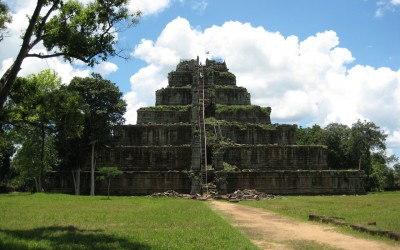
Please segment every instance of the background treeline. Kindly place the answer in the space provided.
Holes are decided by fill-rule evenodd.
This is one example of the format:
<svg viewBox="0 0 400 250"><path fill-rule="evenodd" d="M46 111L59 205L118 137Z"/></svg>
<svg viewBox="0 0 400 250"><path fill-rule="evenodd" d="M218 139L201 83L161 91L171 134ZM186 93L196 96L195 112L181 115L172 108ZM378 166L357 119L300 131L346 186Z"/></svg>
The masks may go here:
<svg viewBox="0 0 400 250"><path fill-rule="evenodd" d="M61 79L53 72L46 70L35 75L31 75L25 78L17 78L12 88L8 99L0 115L0 185L3 190L21 190L42 192L46 189L46 174L50 171L60 171L73 176L75 187L75 193L79 195L80 177L80 171L90 163L94 170L98 148L105 144L110 144L114 139L116 125L124 123L123 115L126 110L126 103L122 98L122 94L116 85L97 74L84 78L76 77L67 85L61 83Z"/></svg>
<svg viewBox="0 0 400 250"><path fill-rule="evenodd" d="M350 127L342 124L332 123L323 128L318 125L306 128L300 127L297 132L297 143L300 145L326 145L328 150L327 161L330 169L359 169L364 171L366 175L365 184L367 191L371 191L392 190L400 188L400 165L399 160L395 155L387 156L385 152L386 148L386 134L377 125L372 122L359 120Z"/></svg>

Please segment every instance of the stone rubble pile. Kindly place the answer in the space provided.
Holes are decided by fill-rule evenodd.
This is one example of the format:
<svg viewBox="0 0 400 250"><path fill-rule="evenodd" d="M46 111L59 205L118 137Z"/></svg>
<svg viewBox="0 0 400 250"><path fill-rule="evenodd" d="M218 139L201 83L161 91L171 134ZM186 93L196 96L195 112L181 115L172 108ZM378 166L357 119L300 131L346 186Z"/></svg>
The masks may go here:
<svg viewBox="0 0 400 250"><path fill-rule="evenodd" d="M149 196L153 197L162 197L183 198L187 199L208 200L217 199L222 200L226 200L232 202L237 202L245 200L257 200L276 199L281 197L269 194L263 193L253 189L245 189L243 190L238 190L230 194L223 195L219 195L218 193L211 191L207 194L200 195L200 194L193 195L187 194L182 194L177 192L173 190L169 190L161 193L154 193Z"/></svg>
<svg viewBox="0 0 400 250"><path fill-rule="evenodd" d="M262 192L258 192L257 190L251 189L246 189L242 190L238 190L233 193L227 195L227 196L231 201L236 200L240 201L243 200L264 200L269 199L267 200L279 198L279 196L272 195L270 194L266 194Z"/></svg>
<svg viewBox="0 0 400 250"><path fill-rule="evenodd" d="M185 194L181 194L173 190L167 190L167 191L160 193L154 193L149 196L157 198L158 197L166 197L179 198L183 198L192 199L193 197L193 195Z"/></svg>

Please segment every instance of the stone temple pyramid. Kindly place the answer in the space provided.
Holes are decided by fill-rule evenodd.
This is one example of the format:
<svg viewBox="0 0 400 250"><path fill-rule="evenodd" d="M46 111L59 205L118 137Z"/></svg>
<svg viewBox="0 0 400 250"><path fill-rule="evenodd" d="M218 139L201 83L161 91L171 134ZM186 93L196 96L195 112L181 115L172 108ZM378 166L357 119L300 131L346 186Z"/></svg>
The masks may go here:
<svg viewBox="0 0 400 250"><path fill-rule="evenodd" d="M254 189L258 191L273 194L360 194L365 193L363 182L364 172L356 170L330 170L327 165L327 148L323 146L304 146L296 145L296 125L272 124L270 118L271 108L252 105L250 95L246 89L236 85L236 76L230 72L225 62L207 59L204 66L198 59L181 60L176 69L168 74L168 86L156 91L156 106L141 108L137 111L138 116L136 125L124 125L117 145L103 148L98 166L114 164L124 171L123 175L114 180L111 191L117 194L147 194L172 190L182 193L205 193L213 190L221 194L242 189Z"/></svg>

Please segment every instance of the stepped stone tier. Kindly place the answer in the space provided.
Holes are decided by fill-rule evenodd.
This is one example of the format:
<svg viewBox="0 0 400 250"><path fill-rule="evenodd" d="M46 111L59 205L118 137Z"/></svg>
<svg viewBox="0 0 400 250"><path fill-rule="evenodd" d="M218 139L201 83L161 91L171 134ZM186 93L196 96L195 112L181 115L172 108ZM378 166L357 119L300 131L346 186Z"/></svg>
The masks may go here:
<svg viewBox="0 0 400 250"><path fill-rule="evenodd" d="M233 192L238 189L255 189L262 192L274 194L361 194L365 193L363 182L364 175L362 171L354 170L330 170L327 165L327 148L323 146L304 146L296 145L296 125L278 124L271 124L271 108L251 104L250 95L245 88L236 85L236 76L228 70L225 62L207 59L204 66L197 60L182 60L173 71L168 74L168 86L156 91L156 106L138 109L137 125L126 125L121 127L120 139L115 146L104 148L100 154L98 165L116 165L125 173L115 179L111 186L115 194L147 194L169 190L185 193L201 193L215 187L219 193ZM105 192L106 186L98 186L100 192Z"/></svg>

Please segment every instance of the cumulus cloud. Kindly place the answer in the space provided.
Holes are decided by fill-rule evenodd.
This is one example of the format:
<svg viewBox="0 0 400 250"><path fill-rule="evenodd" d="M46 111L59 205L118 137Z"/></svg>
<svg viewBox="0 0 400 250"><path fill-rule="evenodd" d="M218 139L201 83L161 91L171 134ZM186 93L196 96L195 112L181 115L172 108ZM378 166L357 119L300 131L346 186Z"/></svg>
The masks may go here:
<svg viewBox="0 0 400 250"><path fill-rule="evenodd" d="M101 63L95 66L93 70L94 72L98 73L104 77L105 76L117 71L118 70L118 66L116 64L109 62L101 62Z"/></svg>
<svg viewBox="0 0 400 250"><path fill-rule="evenodd" d="M141 11L144 16L149 15L160 13L170 6L170 5L172 1L170 0L154 0L150 1L146 0L135 0L130 2L128 7L131 12Z"/></svg>
<svg viewBox="0 0 400 250"><path fill-rule="evenodd" d="M221 57L225 60L230 71L236 75L238 85L246 87L251 94L253 104L272 107L272 121L278 123L301 123L306 122L310 125L316 123L323 125L334 122L350 125L360 119L365 119L375 122L389 133L388 146L399 147L400 121L395 114L400 114L400 70L396 71L388 68L375 68L363 65L348 66L355 61L349 49L339 47L340 41L335 31L328 30L318 33L301 41L295 36L284 37L280 33L268 31L262 27L255 27L248 23L229 21L220 26L215 25L202 31L193 28L186 19L179 17L168 24L156 40L142 40L131 54L149 64L131 76L132 91L125 95L129 110L126 116L128 123L136 123L136 112L130 109L139 106L155 105L155 89L167 86L167 73L175 68L180 59L189 59L199 56L202 61L207 57ZM205 51L211 52L208 56Z"/></svg>

